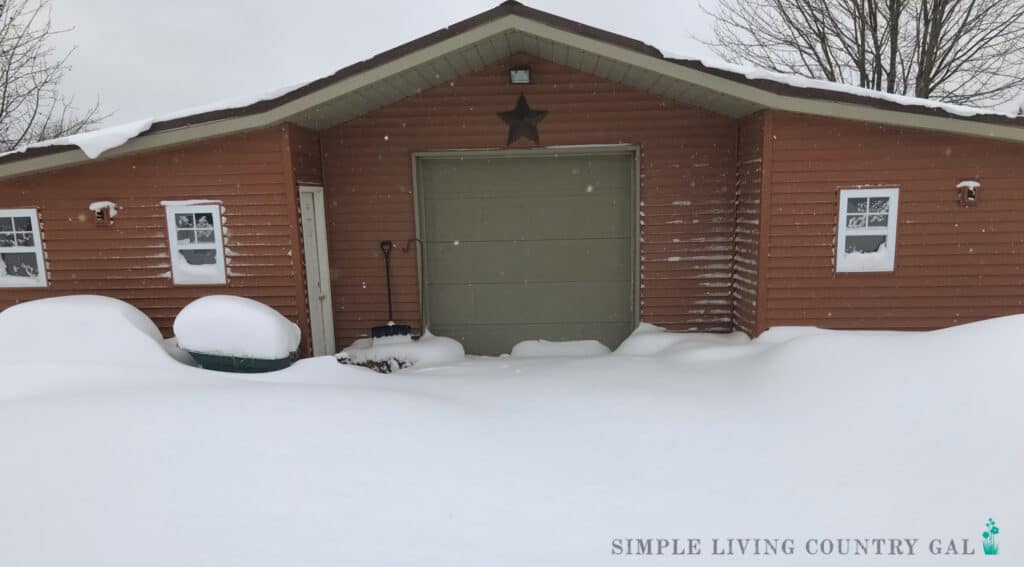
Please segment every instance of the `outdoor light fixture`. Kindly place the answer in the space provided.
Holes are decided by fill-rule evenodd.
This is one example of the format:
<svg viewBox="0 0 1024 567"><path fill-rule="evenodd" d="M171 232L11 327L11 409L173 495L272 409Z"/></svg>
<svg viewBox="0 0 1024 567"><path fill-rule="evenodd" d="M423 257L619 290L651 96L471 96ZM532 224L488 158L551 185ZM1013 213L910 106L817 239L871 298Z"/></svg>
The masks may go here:
<svg viewBox="0 0 1024 567"><path fill-rule="evenodd" d="M518 67L510 69L510 83L516 85L522 85L531 84L531 72L529 67Z"/></svg>
<svg viewBox="0 0 1024 567"><path fill-rule="evenodd" d="M972 207L976 205L981 184L978 180L962 180L957 185L957 200L962 207Z"/></svg>
<svg viewBox="0 0 1024 567"><path fill-rule="evenodd" d="M89 204L89 210L95 215L95 221L97 225L108 225L113 224L113 221L118 212L118 208L117 204L111 201L97 201Z"/></svg>

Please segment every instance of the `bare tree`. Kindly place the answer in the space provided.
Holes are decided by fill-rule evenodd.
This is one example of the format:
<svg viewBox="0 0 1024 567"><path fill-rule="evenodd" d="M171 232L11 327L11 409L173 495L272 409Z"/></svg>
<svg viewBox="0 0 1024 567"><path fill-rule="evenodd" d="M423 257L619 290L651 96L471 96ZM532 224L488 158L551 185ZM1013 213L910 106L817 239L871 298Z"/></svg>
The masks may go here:
<svg viewBox="0 0 1024 567"><path fill-rule="evenodd" d="M0 150L10 150L26 143L78 133L108 117L102 114L98 103L81 111L75 108L73 97L64 97L58 89L66 72L70 70L69 59L74 50L62 53L50 44L55 35L69 31L53 27L49 0L0 0Z"/></svg>
<svg viewBox="0 0 1024 567"><path fill-rule="evenodd" d="M704 41L720 56L731 62L753 64L767 69L883 91L955 103L993 107L1017 97L1024 86L1024 0L719 0L717 8L705 10L716 18L713 40Z"/></svg>

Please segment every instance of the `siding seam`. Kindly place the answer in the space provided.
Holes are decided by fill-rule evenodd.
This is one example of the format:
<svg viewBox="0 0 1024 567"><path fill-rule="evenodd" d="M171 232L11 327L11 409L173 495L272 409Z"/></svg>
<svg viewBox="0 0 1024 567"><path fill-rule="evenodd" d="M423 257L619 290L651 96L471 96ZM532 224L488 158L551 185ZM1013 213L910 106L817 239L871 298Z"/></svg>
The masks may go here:
<svg viewBox="0 0 1024 567"><path fill-rule="evenodd" d="M302 341L300 349L302 353L308 356L312 355L312 333L306 279L306 270L302 238L301 217L299 213L299 197L291 145L291 131L292 125L286 124L281 127L281 144L284 174L284 196L290 204L288 212L292 230L291 238L292 250L291 258L296 288L296 301L298 325L302 331Z"/></svg>
<svg viewBox="0 0 1024 567"><path fill-rule="evenodd" d="M774 145L774 113L770 110L764 111L762 147L762 165L760 195L759 232L759 240L757 250L757 284L754 337L758 336L767 329L767 274L769 270L770 253L768 248L771 226L771 211L770 207L771 199L772 172Z"/></svg>

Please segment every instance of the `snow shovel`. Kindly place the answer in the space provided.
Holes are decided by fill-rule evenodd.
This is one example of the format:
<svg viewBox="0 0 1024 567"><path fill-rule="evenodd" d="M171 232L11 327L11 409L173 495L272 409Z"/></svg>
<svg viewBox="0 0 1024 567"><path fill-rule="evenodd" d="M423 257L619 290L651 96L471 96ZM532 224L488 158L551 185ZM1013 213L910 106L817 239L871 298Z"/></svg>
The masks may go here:
<svg viewBox="0 0 1024 567"><path fill-rule="evenodd" d="M391 285L391 268L390 259L393 248L393 241L381 241L380 247L385 259L386 282L388 305L388 321L386 325L372 327L372 334L373 338L399 337L410 337L412 333L410 326L395 324L393 314L392 292Z"/></svg>

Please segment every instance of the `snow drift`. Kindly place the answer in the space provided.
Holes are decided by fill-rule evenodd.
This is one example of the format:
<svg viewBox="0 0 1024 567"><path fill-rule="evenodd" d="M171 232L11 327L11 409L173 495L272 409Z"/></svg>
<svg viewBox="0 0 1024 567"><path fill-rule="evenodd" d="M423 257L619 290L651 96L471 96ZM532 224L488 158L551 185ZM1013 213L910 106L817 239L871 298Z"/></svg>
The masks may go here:
<svg viewBox="0 0 1024 567"><path fill-rule="evenodd" d="M338 359L357 364L363 364L369 362L384 362L395 361L400 363L398 367L449 363L461 360L465 357L464 347L458 342L451 338L434 336L428 330L417 340L404 336L359 339L338 354Z"/></svg>
<svg viewBox="0 0 1024 567"><path fill-rule="evenodd" d="M163 338L157 326L143 313L128 303L108 297L88 295L79 295L45 299L21 303L0 312L0 360L7 364L20 363L58 362L68 365L84 363L108 365L157 365L172 362L163 345Z"/></svg>
<svg viewBox="0 0 1024 567"><path fill-rule="evenodd" d="M645 325L610 356L545 358L466 358L379 375L320 357L256 380L224 380L223 375L181 366L139 372L112 361L103 367L37 365L0 380L0 533L5 534L0 563L46 566L178 566L203 562L215 565L470 565L474 566L672 564L897 565L990 564L981 553L981 534L990 516L1000 524L1002 555L1012 558L1024 545L1020 522L1024 491L1014 480L1024 475L1024 383L1021 379L1024 315L926 333L843 332L801 328L774 329L754 341L737 335L684 335ZM917 538L917 557L807 555L799 544L806 538ZM60 370L87 382L97 373L145 374L119 390L54 390L42 396L4 395L8 384ZM700 538L704 557L616 557L613 542L625 538ZM779 558L756 556L710 557L712 539L795 538L797 553ZM976 555L934 559L926 549L931 538L968 540Z"/></svg>
<svg viewBox="0 0 1024 567"><path fill-rule="evenodd" d="M595 340L558 341L538 340L527 340L516 344L509 355L514 358L529 357L565 357L598 356L611 353L607 346Z"/></svg>

